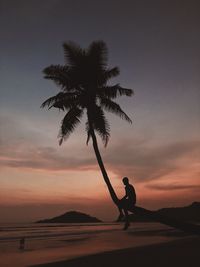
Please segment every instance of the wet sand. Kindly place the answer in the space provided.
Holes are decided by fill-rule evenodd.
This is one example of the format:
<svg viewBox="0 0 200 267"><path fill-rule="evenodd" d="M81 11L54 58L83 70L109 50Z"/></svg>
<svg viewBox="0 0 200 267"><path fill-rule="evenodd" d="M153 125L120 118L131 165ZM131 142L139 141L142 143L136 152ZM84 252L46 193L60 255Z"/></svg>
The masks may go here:
<svg viewBox="0 0 200 267"><path fill-rule="evenodd" d="M101 267L118 267L127 266L142 267L146 266L151 267L195 267L199 266L200 262L200 237L185 237L187 238L172 241L164 243L139 247L118 250L101 253L94 255L87 256L69 260L51 263L39 265L36 266L51 267Z"/></svg>

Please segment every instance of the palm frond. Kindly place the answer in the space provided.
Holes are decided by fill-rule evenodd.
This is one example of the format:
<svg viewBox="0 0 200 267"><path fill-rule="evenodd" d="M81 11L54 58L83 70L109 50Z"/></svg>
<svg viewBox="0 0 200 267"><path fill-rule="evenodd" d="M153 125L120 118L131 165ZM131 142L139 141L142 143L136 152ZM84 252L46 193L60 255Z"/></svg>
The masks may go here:
<svg viewBox="0 0 200 267"><path fill-rule="evenodd" d="M61 145L64 139L65 140L66 140L80 122L80 118L81 118L83 114L83 110L76 107L74 107L70 109L63 119L61 123L61 127L59 135L60 139L59 141L59 145Z"/></svg>
<svg viewBox="0 0 200 267"><path fill-rule="evenodd" d="M41 108L48 107L48 109L51 109L52 107L62 109L63 111L69 109L75 105L78 99L78 97L76 93L71 93L61 92L56 95L47 99L47 100L42 103Z"/></svg>
<svg viewBox="0 0 200 267"><path fill-rule="evenodd" d="M105 70L104 75L103 73L103 77L105 81L105 83L110 79L115 77L119 75L120 71L118 67L116 67L109 69Z"/></svg>
<svg viewBox="0 0 200 267"><path fill-rule="evenodd" d="M102 140L106 147L109 140L110 134L110 127L108 122L106 119L105 115L103 111L100 106L95 105L92 110L91 116L90 116L93 129L98 133ZM90 131L89 123L86 123L86 129L88 134L87 143L88 143L91 136Z"/></svg>
<svg viewBox="0 0 200 267"><path fill-rule="evenodd" d="M49 107L47 108L49 109L58 101L59 101L60 98L62 98L64 93L61 92L59 93L58 94L54 96L49 98L42 103L41 108Z"/></svg>
<svg viewBox="0 0 200 267"><path fill-rule="evenodd" d="M91 131L89 126L89 122L87 120L86 124L86 128L87 136L86 144L88 145L89 142L91 137Z"/></svg>
<svg viewBox="0 0 200 267"><path fill-rule="evenodd" d="M132 91L134 90L130 89L123 88L118 84L117 84L113 86L106 86L98 89L97 94L99 97L103 96L101 97L106 97L112 99L114 99L118 97L119 96L128 96L128 97L132 96L134 92Z"/></svg>
<svg viewBox="0 0 200 267"><path fill-rule="evenodd" d="M49 79L53 81L59 86L63 89L67 89L68 90L74 87L72 83L69 74L68 76L69 71L69 67L65 66L57 65L51 65L47 67L43 70L44 75L45 74L44 78L47 79Z"/></svg>
<svg viewBox="0 0 200 267"><path fill-rule="evenodd" d="M101 41L95 41L93 42L92 42L88 49L87 54L91 62L95 65L102 68L106 67L108 59L108 50L106 45L105 42Z"/></svg>
<svg viewBox="0 0 200 267"><path fill-rule="evenodd" d="M71 42L67 42L63 43L64 54L65 56L66 63L70 66L74 67L79 66L82 60L85 53L83 49L78 45L76 43L69 41Z"/></svg>
<svg viewBox="0 0 200 267"><path fill-rule="evenodd" d="M130 123L132 123L131 119L128 116L121 108L117 103L107 98L102 98L100 100L101 102L101 106L105 108L106 110L115 114L116 115L117 115L123 119L124 119Z"/></svg>
<svg viewBox="0 0 200 267"><path fill-rule="evenodd" d="M64 65L64 66L58 64L56 65L51 65L43 69L43 72L47 77L44 78L48 78L48 76L55 76L59 74L61 74L65 75L66 73L69 69L69 67Z"/></svg>

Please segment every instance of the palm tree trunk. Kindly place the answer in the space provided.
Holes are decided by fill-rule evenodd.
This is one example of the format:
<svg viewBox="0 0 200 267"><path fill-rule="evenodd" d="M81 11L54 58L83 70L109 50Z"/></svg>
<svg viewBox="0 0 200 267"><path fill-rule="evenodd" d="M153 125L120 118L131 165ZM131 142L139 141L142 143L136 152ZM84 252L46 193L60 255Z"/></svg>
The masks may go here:
<svg viewBox="0 0 200 267"><path fill-rule="evenodd" d="M97 141L96 136L94 132L93 128L90 128L90 131L93 143L93 146L97 160L98 163L103 176L105 182L107 186L111 197L114 203L118 206L119 206L119 200L112 186L108 176L105 168L104 165L103 161L100 154Z"/></svg>

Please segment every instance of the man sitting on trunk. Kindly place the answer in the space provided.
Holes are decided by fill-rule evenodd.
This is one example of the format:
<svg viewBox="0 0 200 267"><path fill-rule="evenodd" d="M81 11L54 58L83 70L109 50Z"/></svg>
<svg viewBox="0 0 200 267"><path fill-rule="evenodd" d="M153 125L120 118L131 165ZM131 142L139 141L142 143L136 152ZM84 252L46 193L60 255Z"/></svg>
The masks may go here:
<svg viewBox="0 0 200 267"><path fill-rule="evenodd" d="M123 180L122 180L125 186L125 195L120 201L119 205L121 209L120 214L118 220L118 221L122 221L121 220L124 216L125 214L125 223L124 230L129 229L127 228L131 225L130 224L128 213L128 210L132 208L136 203L136 195L134 187L130 184L129 183L129 179L126 177L124 177ZM122 209L124 211L124 215L122 211Z"/></svg>

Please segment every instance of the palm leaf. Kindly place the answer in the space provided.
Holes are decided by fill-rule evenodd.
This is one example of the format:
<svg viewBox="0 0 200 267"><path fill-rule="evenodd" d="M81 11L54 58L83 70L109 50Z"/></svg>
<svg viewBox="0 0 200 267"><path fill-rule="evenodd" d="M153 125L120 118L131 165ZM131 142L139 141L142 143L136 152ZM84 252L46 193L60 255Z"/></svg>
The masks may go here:
<svg viewBox="0 0 200 267"><path fill-rule="evenodd" d="M103 111L100 106L95 105L92 110L90 116L93 129L98 133L102 140L105 146L107 146L108 140L109 142L110 132L110 127L108 122ZM86 141L87 145L89 141L91 136L90 132L91 130L89 126L89 124L87 121L86 126L86 130L88 135L87 142Z"/></svg>
<svg viewBox="0 0 200 267"><path fill-rule="evenodd" d="M76 67L79 66L82 61L83 57L85 53L83 49L80 46L73 42L67 42L63 43L63 46L65 58L67 64L72 67Z"/></svg>
<svg viewBox="0 0 200 267"><path fill-rule="evenodd" d="M47 100L42 103L41 108L49 107L48 108L50 109L58 100L59 102L59 99L63 97L64 93L62 92L61 92L56 95L47 99Z"/></svg>
<svg viewBox="0 0 200 267"><path fill-rule="evenodd" d="M47 99L47 100L43 102L41 106L42 108L47 107L50 109L53 107L61 109L64 111L65 109L69 109L76 104L78 99L78 95L75 93L71 93L61 92L56 95Z"/></svg>
<svg viewBox="0 0 200 267"><path fill-rule="evenodd" d="M131 119L127 116L127 114L123 111L119 105L120 104L118 104L111 100L107 98L102 98L100 99L101 103L101 106L105 108L106 110L115 114L116 115L117 115L123 119L124 119L130 123L132 123Z"/></svg>
<svg viewBox="0 0 200 267"><path fill-rule="evenodd" d="M93 64L94 65L99 66L97 67L103 68L107 65L108 57L108 50L106 45L105 42L101 41L95 41L93 42L92 42L88 49L87 56L88 54L89 59Z"/></svg>
<svg viewBox="0 0 200 267"><path fill-rule="evenodd" d="M105 82L106 82L110 79L115 77L119 75L120 72L118 67L113 67L115 68L108 69L104 72L103 77L104 75Z"/></svg>
<svg viewBox="0 0 200 267"><path fill-rule="evenodd" d="M50 66L44 69L43 72L45 74L44 78L47 79L53 80L55 83L63 89L68 90L72 89L74 86L74 84L72 82L69 71L70 70L69 67L65 66L57 65L50 65Z"/></svg>
<svg viewBox="0 0 200 267"><path fill-rule="evenodd" d="M70 109L63 119L61 123L61 127L59 135L60 139L59 141L59 145L61 145L64 139L65 140L66 140L80 122L80 118L81 118L83 114L83 110L76 107L74 107Z"/></svg>
<svg viewBox="0 0 200 267"><path fill-rule="evenodd" d="M131 89L122 88L119 84L117 84L113 86L106 86L98 89L97 94L97 95L101 97L101 96L106 97L111 99L115 99L118 96L127 96L129 97L133 95L133 90Z"/></svg>

